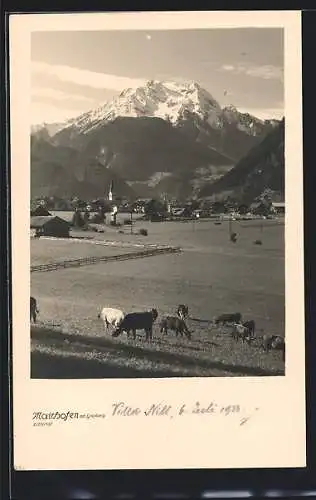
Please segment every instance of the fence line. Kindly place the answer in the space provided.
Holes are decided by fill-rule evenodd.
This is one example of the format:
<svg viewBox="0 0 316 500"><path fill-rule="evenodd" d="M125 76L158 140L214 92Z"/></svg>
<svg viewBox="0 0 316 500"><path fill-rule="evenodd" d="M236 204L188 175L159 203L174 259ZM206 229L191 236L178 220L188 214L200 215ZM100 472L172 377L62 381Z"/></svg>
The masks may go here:
<svg viewBox="0 0 316 500"><path fill-rule="evenodd" d="M116 247L123 247L148 248L148 249L155 248L169 248L168 244L143 243L139 243L134 241L108 240L97 240L92 237L90 238L86 237L82 238L77 238L73 236L67 238L48 236L41 236L41 240L65 241L68 243L82 243L105 246Z"/></svg>
<svg viewBox="0 0 316 500"><path fill-rule="evenodd" d="M135 252L113 256L107 256L95 257L97 256L83 258L67 260L59 262L50 263L31 266L31 272L44 272L73 267L77 267L87 265L95 264L101 262L121 261L125 260L141 258L162 254L171 253L178 253L181 251L180 247L168 247L166 248L156 248L144 250L140 252Z"/></svg>

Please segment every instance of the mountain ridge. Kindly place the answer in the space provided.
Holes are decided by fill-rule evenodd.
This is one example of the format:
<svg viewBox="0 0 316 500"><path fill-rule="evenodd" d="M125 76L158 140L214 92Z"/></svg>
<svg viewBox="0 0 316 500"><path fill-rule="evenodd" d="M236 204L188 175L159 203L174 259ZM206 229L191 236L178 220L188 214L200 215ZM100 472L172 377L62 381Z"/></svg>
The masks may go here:
<svg viewBox="0 0 316 500"><path fill-rule="evenodd" d="M79 163L85 161L87 165L96 162L104 169L103 182L111 175L117 175L128 187L145 197L146 191L158 196L164 191L171 195L181 192L183 197L195 195L205 183L215 180L221 175L227 172L271 131L275 128L277 120L261 120L247 113L241 113L232 105L222 108L212 95L197 83L192 81L182 83L151 80L141 87L134 89L124 89L118 97L98 107L69 120L63 124L55 124L55 128L51 125L48 130L45 125L31 131L32 138L43 138L41 155L37 159L43 166L42 178L49 153L45 154L45 142L55 149L57 158L66 147L71 158L77 150ZM37 193L36 179L32 187ZM89 182L89 167L85 181ZM62 168L67 169L67 160ZM32 163L34 155L31 147ZM69 158L70 166L73 160Z"/></svg>
<svg viewBox="0 0 316 500"><path fill-rule="evenodd" d="M284 171L284 143L285 123L284 118L270 133L265 136L261 142L257 145L228 172L212 184L205 184L199 194L204 197L221 194L221 196L232 196L245 203L250 203L261 196L264 191L268 190L279 196L284 197L285 186Z"/></svg>

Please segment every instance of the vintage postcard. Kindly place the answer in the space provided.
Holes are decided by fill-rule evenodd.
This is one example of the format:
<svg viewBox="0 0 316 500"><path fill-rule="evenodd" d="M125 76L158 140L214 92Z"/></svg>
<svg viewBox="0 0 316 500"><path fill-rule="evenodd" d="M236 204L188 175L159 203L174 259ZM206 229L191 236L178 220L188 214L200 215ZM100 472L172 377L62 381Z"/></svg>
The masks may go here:
<svg viewBox="0 0 316 500"><path fill-rule="evenodd" d="M12 202L13 403L14 467L20 470L70 469L132 469L305 467L305 386L302 120L301 13L288 11L187 12L11 15L10 20L10 110Z"/></svg>

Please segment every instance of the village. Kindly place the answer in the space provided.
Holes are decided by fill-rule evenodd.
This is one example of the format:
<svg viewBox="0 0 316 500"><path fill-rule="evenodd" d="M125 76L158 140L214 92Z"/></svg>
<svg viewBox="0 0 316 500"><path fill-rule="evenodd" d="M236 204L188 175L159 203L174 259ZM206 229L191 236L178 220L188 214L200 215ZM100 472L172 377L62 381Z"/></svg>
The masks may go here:
<svg viewBox="0 0 316 500"><path fill-rule="evenodd" d="M181 201L174 199L168 199L165 195L160 198L140 198L132 201L121 197L113 192L113 181L109 187L108 193L105 197L92 200L83 200L76 196L69 199L63 199L55 197L37 197L31 201L31 234L38 236L44 235L48 236L65 237L69 236L69 232L72 227L83 230L102 231L101 225L108 225L120 228L122 226L133 226L134 220L144 220L152 222L175 221L184 221L201 219L232 220L275 219L273 218L285 216L285 203L280 201L274 203L268 193L249 205L239 203L229 197L224 200L192 200Z"/></svg>

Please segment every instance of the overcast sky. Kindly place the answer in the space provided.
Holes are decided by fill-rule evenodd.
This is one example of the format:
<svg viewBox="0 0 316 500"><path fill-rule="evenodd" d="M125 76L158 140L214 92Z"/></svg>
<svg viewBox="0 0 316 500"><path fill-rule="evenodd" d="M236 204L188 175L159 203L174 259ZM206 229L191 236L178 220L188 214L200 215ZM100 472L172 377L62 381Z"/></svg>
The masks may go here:
<svg viewBox="0 0 316 500"><path fill-rule="evenodd" d="M98 106L117 95L124 88L142 85L144 80L194 80L210 92L221 105L233 104L241 111L246 111L261 118L280 118L283 114L284 97L283 80L283 30L276 28L243 28L239 29L216 29L149 31L112 31L32 32L31 55L31 91L32 123L62 121Z"/></svg>

